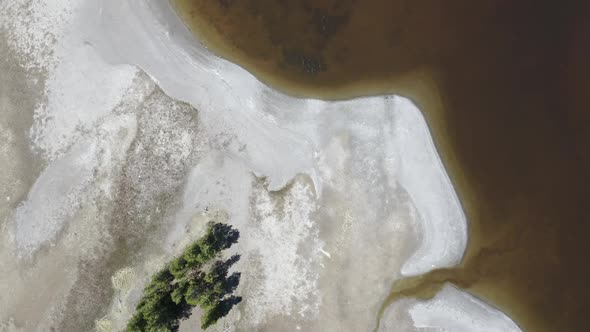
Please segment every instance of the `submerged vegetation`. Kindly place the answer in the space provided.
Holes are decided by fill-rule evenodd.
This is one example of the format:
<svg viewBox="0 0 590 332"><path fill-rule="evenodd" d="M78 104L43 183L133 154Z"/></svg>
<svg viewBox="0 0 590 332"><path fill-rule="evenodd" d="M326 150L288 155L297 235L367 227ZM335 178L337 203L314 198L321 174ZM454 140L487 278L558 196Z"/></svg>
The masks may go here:
<svg viewBox="0 0 590 332"><path fill-rule="evenodd" d="M152 278L151 282L145 287L143 295L137 306L135 315L131 319L127 327L127 331L177 331L182 320L189 317L193 308L199 306L204 312L201 321L201 328L205 329L214 324L221 318L227 315L232 308L241 301L241 297L232 295L239 283L241 274L236 271L228 277L228 269L240 259L240 255L234 255L226 260L217 259L222 250L229 248L238 241L239 232L228 225L220 223L209 223L206 234L185 249L184 253L170 262Z"/></svg>

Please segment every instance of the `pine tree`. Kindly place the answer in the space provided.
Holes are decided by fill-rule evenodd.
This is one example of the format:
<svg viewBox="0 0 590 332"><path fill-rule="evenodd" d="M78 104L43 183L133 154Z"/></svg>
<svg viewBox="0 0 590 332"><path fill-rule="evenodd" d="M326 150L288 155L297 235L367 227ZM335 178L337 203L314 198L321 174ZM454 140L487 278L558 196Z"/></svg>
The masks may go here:
<svg viewBox="0 0 590 332"><path fill-rule="evenodd" d="M242 298L233 294L239 284L241 273L235 272L228 277L229 269L240 259L240 255L234 255L225 261L218 259L222 251L229 248L239 240L239 232L228 225L220 223L208 223L206 235L186 248L181 256L174 259L163 269L153 276L149 284L145 287L143 295L136 308L136 312L130 320L126 330L135 332L144 331L157 332L178 331L181 321L189 317L193 308L198 306L205 310L201 322L203 330L207 328L229 313L234 306L241 302Z"/></svg>

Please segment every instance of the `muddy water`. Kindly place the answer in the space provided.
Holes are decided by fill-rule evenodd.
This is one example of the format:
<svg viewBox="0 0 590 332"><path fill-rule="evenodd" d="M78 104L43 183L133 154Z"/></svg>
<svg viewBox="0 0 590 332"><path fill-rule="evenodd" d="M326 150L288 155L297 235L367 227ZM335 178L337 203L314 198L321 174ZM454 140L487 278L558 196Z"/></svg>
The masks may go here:
<svg viewBox="0 0 590 332"><path fill-rule="evenodd" d="M585 1L497 0L413 1L381 0L173 0L181 15L214 51L246 68L267 83L291 94L327 98L346 98L369 94L396 93L411 97L424 112L441 155L461 199L470 223L470 242L464 263L457 268L438 271L394 285L388 303L402 296L426 298L433 295L444 281L450 281L499 307L508 314L526 331L590 331L590 308L586 304L590 296L590 267L587 263L590 202L590 104L586 96L590 86L590 5Z"/></svg>

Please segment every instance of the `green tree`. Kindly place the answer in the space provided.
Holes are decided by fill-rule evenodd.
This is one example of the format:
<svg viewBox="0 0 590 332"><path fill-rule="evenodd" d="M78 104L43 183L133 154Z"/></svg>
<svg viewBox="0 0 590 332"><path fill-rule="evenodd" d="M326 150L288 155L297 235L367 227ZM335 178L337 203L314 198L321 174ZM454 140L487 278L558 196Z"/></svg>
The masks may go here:
<svg viewBox="0 0 590 332"><path fill-rule="evenodd" d="M227 315L232 308L241 301L241 297L232 295L239 283L241 274L236 272L228 276L229 269L240 259L240 255L234 255L225 261L217 259L222 251L229 248L239 240L239 232L228 225L220 223L209 223L206 234L200 239L187 247L181 256L174 259L163 269L153 276L149 284L145 287L143 295L136 308L136 312L130 320L126 330L136 332L143 331L156 332L177 331L182 320L189 317L193 308L199 305L204 311L201 328L205 329L214 324L221 318Z"/></svg>

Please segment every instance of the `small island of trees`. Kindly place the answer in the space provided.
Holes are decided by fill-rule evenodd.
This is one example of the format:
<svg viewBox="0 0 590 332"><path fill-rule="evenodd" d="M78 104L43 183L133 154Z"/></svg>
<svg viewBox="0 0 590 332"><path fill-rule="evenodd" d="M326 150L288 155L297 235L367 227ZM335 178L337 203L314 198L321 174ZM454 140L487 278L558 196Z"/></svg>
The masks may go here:
<svg viewBox="0 0 590 332"><path fill-rule="evenodd" d="M188 247L181 256L174 259L155 275L145 289L142 297L137 305L135 314L128 323L127 330L131 332L148 331L160 332L169 331L177 331L182 320L189 317L193 308L197 306L203 309L204 313L201 319L201 328L206 329L228 314L232 307L241 302L242 297L232 295L239 283L241 274L236 271L228 277L228 269L240 259L240 255L234 255L226 260L217 259L222 250L227 249L237 242L239 237L239 232L228 225L220 223L208 223L206 234Z"/></svg>

